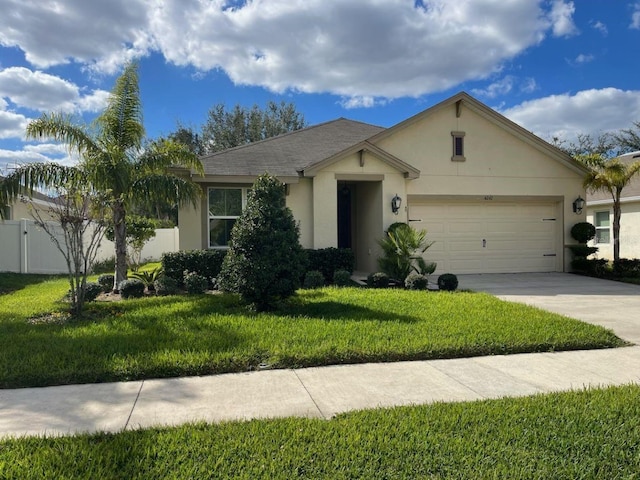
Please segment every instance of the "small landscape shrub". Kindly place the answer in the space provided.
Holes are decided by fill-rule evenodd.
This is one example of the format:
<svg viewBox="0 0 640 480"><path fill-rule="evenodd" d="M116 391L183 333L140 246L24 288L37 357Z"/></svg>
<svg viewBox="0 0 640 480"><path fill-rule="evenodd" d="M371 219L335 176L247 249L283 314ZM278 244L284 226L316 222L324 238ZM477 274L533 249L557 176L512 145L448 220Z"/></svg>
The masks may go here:
<svg viewBox="0 0 640 480"><path fill-rule="evenodd" d="M144 283L141 280L133 278L135 279L128 279L120 282L118 287L121 295L123 299L134 298L138 298L143 296L145 287Z"/></svg>
<svg viewBox="0 0 640 480"><path fill-rule="evenodd" d="M341 270L345 270L352 273L355 265L355 257L353 251L347 248L340 248L330 247L316 250L310 249L306 249L307 263L307 270L312 271L316 270L321 272L325 279L333 279L336 271Z"/></svg>
<svg viewBox="0 0 640 480"><path fill-rule="evenodd" d="M209 283L213 279L219 276L221 270L222 264L227 252L226 250L208 249L206 250L200 250L173 252L163 254L161 261L163 270L165 275L174 279L180 287L184 286L184 271L196 273L208 279ZM209 287L214 287L210 283Z"/></svg>
<svg viewBox="0 0 640 480"><path fill-rule="evenodd" d="M92 273L97 274L110 273L115 271L115 256L107 259L94 263L92 267Z"/></svg>
<svg viewBox="0 0 640 480"><path fill-rule="evenodd" d="M600 249L597 247L591 247L584 244L577 245L569 245L568 248L573 252L574 258L579 257L585 258L597 252Z"/></svg>
<svg viewBox="0 0 640 480"><path fill-rule="evenodd" d="M169 295L173 295L178 294L179 290L178 284L176 280L163 274L156 279L154 283L154 288L157 295L162 296Z"/></svg>
<svg viewBox="0 0 640 480"><path fill-rule="evenodd" d="M94 282L90 282L85 285L85 301L90 302L95 300L103 291L103 287L98 283Z"/></svg>
<svg viewBox="0 0 640 480"><path fill-rule="evenodd" d="M613 273L618 276L631 277L640 276L640 259L628 259L622 258L617 261L613 261Z"/></svg>
<svg viewBox="0 0 640 480"><path fill-rule="evenodd" d="M113 289L114 283L114 275L112 274L102 274L100 275L99 275L97 280L98 284L102 287L103 292L109 292Z"/></svg>
<svg viewBox="0 0 640 480"><path fill-rule="evenodd" d="M350 286L352 282L351 279L351 273L346 270L336 270L333 277L333 281L334 285L343 287L346 286Z"/></svg>
<svg viewBox="0 0 640 480"><path fill-rule="evenodd" d="M321 272L316 270L308 271L305 275L303 284L303 288L308 289L320 288L320 287L324 286L325 281L323 276Z"/></svg>
<svg viewBox="0 0 640 480"><path fill-rule="evenodd" d="M404 283L406 289L413 290L423 290L427 289L428 283L427 277L416 272L411 272L406 278Z"/></svg>
<svg viewBox="0 0 640 480"><path fill-rule="evenodd" d="M374 288L385 288L389 286L389 277L386 273L380 272L372 273L367 277L367 286Z"/></svg>
<svg viewBox="0 0 640 480"><path fill-rule="evenodd" d="M162 274L162 267L158 267L154 269L149 271L138 271L134 272L131 276L140 280L144 283L148 291L154 291L155 289L154 283Z"/></svg>
<svg viewBox="0 0 640 480"><path fill-rule="evenodd" d="M455 291L458 286L458 280L456 274L446 273L441 275L440 275L437 281L438 286L440 290L445 291Z"/></svg>
<svg viewBox="0 0 640 480"><path fill-rule="evenodd" d="M579 257L575 258L571 261L571 266L573 271L590 275L601 275L605 272L608 261L605 259L588 259Z"/></svg>
<svg viewBox="0 0 640 480"><path fill-rule="evenodd" d="M580 243L585 244L589 241L595 237L596 231L595 226L588 222L579 222L574 225L571 229L571 235L573 239Z"/></svg>
<svg viewBox="0 0 640 480"><path fill-rule="evenodd" d="M197 273L193 272L184 272L184 284L186 291L190 294L199 294L204 293L208 286L208 281L206 277Z"/></svg>

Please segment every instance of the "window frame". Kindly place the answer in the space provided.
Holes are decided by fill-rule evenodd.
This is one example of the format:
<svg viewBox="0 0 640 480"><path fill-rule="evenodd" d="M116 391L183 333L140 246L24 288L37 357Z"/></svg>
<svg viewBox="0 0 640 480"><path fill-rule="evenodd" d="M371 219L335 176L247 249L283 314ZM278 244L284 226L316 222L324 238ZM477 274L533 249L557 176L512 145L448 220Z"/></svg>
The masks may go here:
<svg viewBox="0 0 640 480"><path fill-rule="evenodd" d="M241 212L245 210L247 199L247 194L251 187L233 186L211 186L207 188L207 233L207 244L209 249L220 249L224 250L229 249L229 245L211 245L211 220L237 220L240 215L212 215L210 209L210 196L212 191L217 190L241 190Z"/></svg>
<svg viewBox="0 0 640 480"><path fill-rule="evenodd" d="M596 245L607 245L611 244L612 233L611 230L611 210L601 210L599 211L594 211L593 217L594 221L594 225L596 230L596 234L594 238ZM607 213L607 226L598 225L598 214L604 214ZM599 231L607 231L608 242L601 242L599 236Z"/></svg>
<svg viewBox="0 0 640 480"><path fill-rule="evenodd" d="M466 161L464 139L466 133L462 131L451 131L452 141L452 154L451 161ZM460 147L458 150L458 146Z"/></svg>

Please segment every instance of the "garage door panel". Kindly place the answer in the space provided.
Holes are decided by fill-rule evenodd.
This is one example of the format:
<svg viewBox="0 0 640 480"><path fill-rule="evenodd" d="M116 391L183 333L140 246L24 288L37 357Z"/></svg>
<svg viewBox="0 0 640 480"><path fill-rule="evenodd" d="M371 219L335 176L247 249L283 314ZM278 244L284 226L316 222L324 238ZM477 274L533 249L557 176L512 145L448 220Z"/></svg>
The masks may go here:
<svg viewBox="0 0 640 480"><path fill-rule="evenodd" d="M411 224L417 229L427 229L427 239L435 242L424 254L424 260L438 262L437 274L449 271L456 273L498 273L552 271L556 270L557 258L551 255L561 254L557 233L558 223L555 219L556 203L533 204L512 202L504 203L437 203L409 205L410 218L422 220Z"/></svg>

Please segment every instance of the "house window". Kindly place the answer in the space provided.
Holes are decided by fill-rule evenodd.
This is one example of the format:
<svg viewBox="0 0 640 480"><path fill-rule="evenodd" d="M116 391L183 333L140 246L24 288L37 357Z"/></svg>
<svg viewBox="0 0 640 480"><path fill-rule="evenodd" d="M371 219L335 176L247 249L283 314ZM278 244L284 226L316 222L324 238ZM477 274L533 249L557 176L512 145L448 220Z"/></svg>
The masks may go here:
<svg viewBox="0 0 640 480"><path fill-rule="evenodd" d="M609 211L603 211L601 212L595 212L594 220L595 224L596 231L596 235L595 239L597 244L610 244L610 215Z"/></svg>
<svg viewBox="0 0 640 480"><path fill-rule="evenodd" d="M464 155L464 140L465 132L455 131L451 132L453 143L453 153L451 159L453 161L465 161L466 159Z"/></svg>
<svg viewBox="0 0 640 480"><path fill-rule="evenodd" d="M209 248L225 248L229 245L231 229L240 215L246 203L246 194L248 189L244 188L237 188L217 187L208 189L209 221Z"/></svg>

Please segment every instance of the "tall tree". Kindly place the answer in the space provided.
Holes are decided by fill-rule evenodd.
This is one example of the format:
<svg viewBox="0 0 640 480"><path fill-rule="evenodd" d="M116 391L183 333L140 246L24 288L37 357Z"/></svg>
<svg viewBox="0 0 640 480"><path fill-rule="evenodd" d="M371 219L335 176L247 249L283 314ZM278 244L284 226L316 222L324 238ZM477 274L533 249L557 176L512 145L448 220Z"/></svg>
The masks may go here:
<svg viewBox="0 0 640 480"><path fill-rule="evenodd" d="M635 151L640 151L640 121L634 123L632 128L622 130L617 134L613 136L620 147L623 153L627 153Z"/></svg>
<svg viewBox="0 0 640 480"><path fill-rule="evenodd" d="M304 128L306 123L302 114L298 112L292 103L281 102L280 105L270 100L263 111L256 105L249 109L238 104L229 111L223 103L214 105L209 111L207 120L202 129L202 148L205 153L211 153L276 136L285 133Z"/></svg>
<svg viewBox="0 0 640 480"><path fill-rule="evenodd" d="M636 161L631 163L623 163L618 158L611 159L607 159L601 155L596 153L579 155L575 158L589 168L589 172L584 179L584 187L593 192L598 191L604 191L610 193L613 203L613 243L614 262L620 260L620 244L621 200L621 195L623 190L636 175L640 174L640 161Z"/></svg>
<svg viewBox="0 0 640 480"><path fill-rule="evenodd" d="M0 185L0 200L10 201L24 191L31 193L35 187L53 188L79 172L86 178L87 186L102 196L109 211L114 230L116 265L114 279L114 292L118 290L119 283L126 278L127 269L126 228L125 220L129 209L133 204L155 199L162 202L171 201L178 203L191 202L195 205L201 193L201 188L189 180L174 173L170 168L179 166L192 168L201 173L203 168L196 155L183 145L169 140L152 142L143 148L144 131L138 81L137 64L127 64L111 92L105 109L97 118L92 128L84 124L74 123L70 117L55 113L45 114L28 124L26 133L28 138L35 139L47 137L65 143L71 152L77 152L81 159L77 166L61 172L53 168L43 168L41 164L29 164L7 176Z"/></svg>

